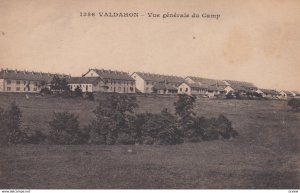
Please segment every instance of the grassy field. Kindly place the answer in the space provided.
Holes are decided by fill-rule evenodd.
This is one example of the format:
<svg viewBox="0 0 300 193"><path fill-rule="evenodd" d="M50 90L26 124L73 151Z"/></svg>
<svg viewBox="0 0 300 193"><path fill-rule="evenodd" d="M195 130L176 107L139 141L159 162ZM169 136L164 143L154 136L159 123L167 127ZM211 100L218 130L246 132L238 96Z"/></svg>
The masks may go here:
<svg viewBox="0 0 300 193"><path fill-rule="evenodd" d="M211 117L223 113L232 121L234 128L240 133L236 139L230 140L207 141L199 143L189 143L172 146L148 146L144 145L132 146L104 146L90 145L78 146L20 145L0 148L0 188L151 188L282 188L295 189L300 187L300 131L300 113L290 113L286 101L219 100L197 99L195 110L197 114ZM47 131L47 123L54 111L68 111L79 114L79 119L82 126L87 124L93 117L93 110L98 102L75 99L44 98L32 96L28 99L24 96L9 96L2 94L0 98L0 107L7 107L9 101L15 100L23 112L23 124L28 126L32 129ZM173 103L177 98L157 97L138 97L139 108L137 112L158 112L164 108L174 112ZM132 152L127 151L131 148Z"/></svg>

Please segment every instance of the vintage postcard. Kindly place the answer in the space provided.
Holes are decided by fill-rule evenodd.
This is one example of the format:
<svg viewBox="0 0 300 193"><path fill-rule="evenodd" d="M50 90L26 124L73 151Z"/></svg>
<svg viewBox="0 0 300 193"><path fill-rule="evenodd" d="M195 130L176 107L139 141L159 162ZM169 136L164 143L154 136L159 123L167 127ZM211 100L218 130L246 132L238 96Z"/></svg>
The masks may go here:
<svg viewBox="0 0 300 193"><path fill-rule="evenodd" d="M284 189L290 193L297 193L300 186L300 47L300 1L296 0L175 0L0 0L0 189L4 192L15 190L29 192L38 189L231 189Z"/></svg>

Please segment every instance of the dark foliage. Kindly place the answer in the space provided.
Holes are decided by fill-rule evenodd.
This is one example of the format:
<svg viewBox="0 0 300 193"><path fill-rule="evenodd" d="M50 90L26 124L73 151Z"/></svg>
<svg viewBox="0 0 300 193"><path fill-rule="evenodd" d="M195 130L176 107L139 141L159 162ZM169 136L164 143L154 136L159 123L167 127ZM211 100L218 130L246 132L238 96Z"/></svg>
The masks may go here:
<svg viewBox="0 0 300 193"><path fill-rule="evenodd" d="M167 109L157 114L150 113L134 114L134 110L137 106L136 99L125 95L112 95L105 100L105 102L100 102L98 106L94 111L96 118L86 127L89 131L91 143L102 144L132 144L136 143L145 144L180 144L185 140L195 142L203 140L213 140L221 138L228 139L237 136L237 132L233 130L231 123L223 114L216 118L197 117L193 110L193 106L196 100L194 96L180 95L178 101L174 103L175 107L176 115L171 114Z"/></svg>
<svg viewBox="0 0 300 193"><path fill-rule="evenodd" d="M69 91L69 88L67 80L64 78L60 78L59 76L55 75L54 75L51 81L51 83L50 90L53 91L58 91L60 92L65 91Z"/></svg>
<svg viewBox="0 0 300 193"><path fill-rule="evenodd" d="M135 125L137 129L136 136L136 138L139 143L148 144L178 144L183 142L183 132L180 127L179 127L175 116L170 113L165 109L159 114L143 113L145 114L138 114L136 120Z"/></svg>
<svg viewBox="0 0 300 193"><path fill-rule="evenodd" d="M190 135L189 134L191 129L192 130L195 126L195 115L196 115L193 111L194 103L196 102L196 98L195 96L191 96L184 94L183 95L179 95L179 97L178 101L174 103L175 109L175 113L178 117L179 127L181 127L180 130L182 130L184 132L184 136Z"/></svg>
<svg viewBox="0 0 300 193"><path fill-rule="evenodd" d="M27 137L26 133L21 130L21 121L22 113L18 106L17 106L15 102L12 102L7 110L0 109L0 135L1 135L0 139L0 143L3 144L14 144L23 143L26 141Z"/></svg>
<svg viewBox="0 0 300 193"><path fill-rule="evenodd" d="M50 90L49 88L42 88L40 92L40 94L45 95L49 95L53 94Z"/></svg>
<svg viewBox="0 0 300 193"><path fill-rule="evenodd" d="M93 101L95 100L94 93L90 92L86 92L85 94L84 92L84 98L88 100Z"/></svg>
<svg viewBox="0 0 300 193"><path fill-rule="evenodd" d="M49 141L54 144L79 144L87 142L88 138L86 133L82 131L80 131L79 126L78 116L75 115L68 112L60 112L58 113L54 113L52 119L49 123L50 128Z"/></svg>
<svg viewBox="0 0 300 193"><path fill-rule="evenodd" d="M77 86L74 91L74 96L77 97L82 97L83 93L82 94L82 89L78 86Z"/></svg>
<svg viewBox="0 0 300 193"><path fill-rule="evenodd" d="M94 130L91 132L100 136L95 138L100 138L106 144L115 144L117 141L119 135L128 135L133 136L134 129L132 129L132 123L134 119L133 115L135 107L138 107L135 97L131 97L127 95L112 95L107 97L105 101L100 101L98 107L93 111L97 119L93 120L89 126L90 130Z"/></svg>
<svg viewBox="0 0 300 193"><path fill-rule="evenodd" d="M295 112L299 112L300 104L300 99L296 98L293 98L288 101L288 106L292 107L291 108L291 111Z"/></svg>
<svg viewBox="0 0 300 193"><path fill-rule="evenodd" d="M47 135L46 135L40 131L35 131L32 135L28 135L27 138L27 143L32 144L42 144L46 143Z"/></svg>

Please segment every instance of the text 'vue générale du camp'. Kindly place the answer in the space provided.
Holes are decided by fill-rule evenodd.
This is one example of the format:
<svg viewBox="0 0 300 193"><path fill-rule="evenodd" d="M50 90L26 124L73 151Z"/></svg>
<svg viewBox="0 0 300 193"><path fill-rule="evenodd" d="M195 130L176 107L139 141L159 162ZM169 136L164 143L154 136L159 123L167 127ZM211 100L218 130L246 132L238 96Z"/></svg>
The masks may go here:
<svg viewBox="0 0 300 193"><path fill-rule="evenodd" d="M156 19L154 18L160 18L164 19L171 18L196 18L211 19L215 19L217 20L221 18L221 14L215 13L184 13L170 12L162 13L150 12L143 14L145 13L133 12L86 12L82 11L84 12L80 12L80 17L99 17L106 18L104 17L113 18L136 18L143 17Z"/></svg>

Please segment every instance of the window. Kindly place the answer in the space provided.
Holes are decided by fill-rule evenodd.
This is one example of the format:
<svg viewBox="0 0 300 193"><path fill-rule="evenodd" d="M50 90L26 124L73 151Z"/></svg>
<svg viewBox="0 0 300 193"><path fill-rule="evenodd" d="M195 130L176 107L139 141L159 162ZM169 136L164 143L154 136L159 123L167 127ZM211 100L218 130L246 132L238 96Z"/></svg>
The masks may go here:
<svg viewBox="0 0 300 193"><path fill-rule="evenodd" d="M187 89L186 87L185 92L188 92L188 88Z"/></svg>
<svg viewBox="0 0 300 193"><path fill-rule="evenodd" d="M11 80L7 80L7 84L11 84Z"/></svg>
<svg viewBox="0 0 300 193"><path fill-rule="evenodd" d="M11 87L7 87L7 91L11 91Z"/></svg>
<svg viewBox="0 0 300 193"><path fill-rule="evenodd" d="M20 81L16 81L16 84L19 85L20 85Z"/></svg>
<svg viewBox="0 0 300 193"><path fill-rule="evenodd" d="M23 81L23 84L26 85L26 81Z"/></svg>
<svg viewBox="0 0 300 193"><path fill-rule="evenodd" d="M37 91L37 88L36 87L32 90Z"/></svg>
<svg viewBox="0 0 300 193"><path fill-rule="evenodd" d="M20 91L20 87L16 87L16 91Z"/></svg>
<svg viewBox="0 0 300 193"><path fill-rule="evenodd" d="M24 91L26 91L26 88L24 88Z"/></svg>
<svg viewBox="0 0 300 193"><path fill-rule="evenodd" d="M86 91L88 91L88 85L86 85Z"/></svg>
<svg viewBox="0 0 300 193"><path fill-rule="evenodd" d="M180 88L180 91L182 91L182 88Z"/></svg>
<svg viewBox="0 0 300 193"><path fill-rule="evenodd" d="M146 81L146 85L149 85L149 83L150 82Z"/></svg>

